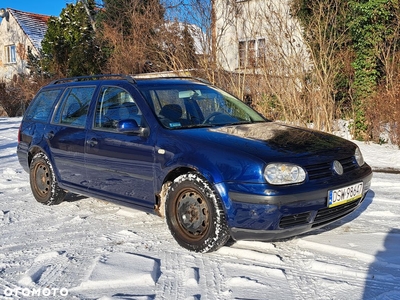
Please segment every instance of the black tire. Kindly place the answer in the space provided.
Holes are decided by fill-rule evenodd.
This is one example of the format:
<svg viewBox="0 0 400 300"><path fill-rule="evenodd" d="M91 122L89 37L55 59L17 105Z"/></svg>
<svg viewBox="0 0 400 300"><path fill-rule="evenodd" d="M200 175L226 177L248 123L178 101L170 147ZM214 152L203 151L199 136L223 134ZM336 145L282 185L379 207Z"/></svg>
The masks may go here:
<svg viewBox="0 0 400 300"><path fill-rule="evenodd" d="M169 188L166 201L166 216L168 226L173 236L179 245L191 251L200 252L209 252L217 250L224 245L229 240L230 236L224 212L222 208L219 196L206 180L197 173L187 173L176 178Z"/></svg>
<svg viewBox="0 0 400 300"><path fill-rule="evenodd" d="M61 203L64 199L67 192L59 187L55 176L53 168L49 159L45 153L39 152L33 158L30 167L30 184L32 192L36 200L41 203L45 205L55 205Z"/></svg>

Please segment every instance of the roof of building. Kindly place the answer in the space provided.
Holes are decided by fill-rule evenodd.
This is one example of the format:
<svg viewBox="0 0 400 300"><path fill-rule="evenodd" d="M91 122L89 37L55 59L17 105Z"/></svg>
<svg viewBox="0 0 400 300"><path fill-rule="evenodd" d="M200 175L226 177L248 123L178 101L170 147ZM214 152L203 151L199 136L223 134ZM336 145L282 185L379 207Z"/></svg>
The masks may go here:
<svg viewBox="0 0 400 300"><path fill-rule="evenodd" d="M7 10L9 14L13 16L29 39L30 39L34 46L37 50L41 49L41 42L43 39L47 30L47 23L50 17L51 16L37 14L33 13L25 12L9 8Z"/></svg>

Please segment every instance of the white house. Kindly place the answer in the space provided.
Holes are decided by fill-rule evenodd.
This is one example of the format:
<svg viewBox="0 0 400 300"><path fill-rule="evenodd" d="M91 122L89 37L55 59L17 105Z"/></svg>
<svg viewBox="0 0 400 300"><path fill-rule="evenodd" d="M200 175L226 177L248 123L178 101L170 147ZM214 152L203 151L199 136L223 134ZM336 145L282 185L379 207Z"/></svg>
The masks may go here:
<svg viewBox="0 0 400 300"><path fill-rule="evenodd" d="M302 38L300 24L290 15L290 0L214 0L214 46L216 58L220 66L227 71L242 73L248 73L258 69L270 69L273 73L277 72L281 75L293 73L293 70L288 70L288 66L299 66L303 67L307 60L307 51Z"/></svg>
<svg viewBox="0 0 400 300"><path fill-rule="evenodd" d="M0 25L0 82L9 82L18 74L28 74L30 69L27 69L27 60L28 48L32 51L33 54L38 55L41 48L41 43L47 30L47 21L49 20L49 16L25 12L9 8L5 9L0 9L0 16L2 19Z"/></svg>

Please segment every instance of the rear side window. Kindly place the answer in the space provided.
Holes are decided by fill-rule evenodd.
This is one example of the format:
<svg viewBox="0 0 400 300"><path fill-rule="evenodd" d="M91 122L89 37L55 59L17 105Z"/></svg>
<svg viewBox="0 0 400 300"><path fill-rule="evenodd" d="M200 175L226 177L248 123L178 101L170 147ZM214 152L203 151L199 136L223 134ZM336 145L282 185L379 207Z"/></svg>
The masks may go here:
<svg viewBox="0 0 400 300"><path fill-rule="evenodd" d="M26 117L33 120L46 122L48 119L52 111L52 107L62 91L62 89L54 89L50 90L45 90L38 93L38 94L31 104L27 112Z"/></svg>
<svg viewBox="0 0 400 300"><path fill-rule="evenodd" d="M65 93L62 101L58 108L56 115L54 119L54 123L58 123L68 125L80 127L84 127L86 123L87 114L90 103L96 88L95 86L91 86L87 87L82 87L68 88Z"/></svg>

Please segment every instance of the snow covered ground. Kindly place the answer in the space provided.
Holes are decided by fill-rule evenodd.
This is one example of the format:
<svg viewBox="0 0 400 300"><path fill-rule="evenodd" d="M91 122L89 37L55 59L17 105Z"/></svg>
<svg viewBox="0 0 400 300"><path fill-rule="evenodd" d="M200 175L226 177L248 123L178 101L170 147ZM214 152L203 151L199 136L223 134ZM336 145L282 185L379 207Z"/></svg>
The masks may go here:
<svg viewBox="0 0 400 300"><path fill-rule="evenodd" d="M91 198L71 197L60 205L49 207L37 203L31 194L28 177L17 161L16 152L19 118L0 118L0 299L252 299L400 299L400 171L400 150L395 146L359 143L366 161L376 170L371 191L360 209L345 218L323 229L286 241L270 243L254 242L238 242L209 254L196 254L179 247L170 234L164 220L158 217Z"/></svg>

